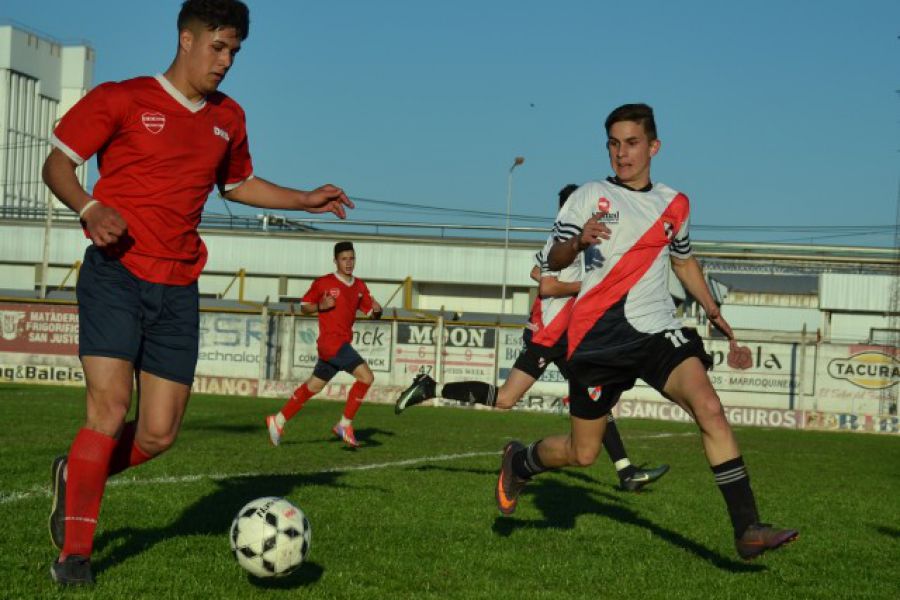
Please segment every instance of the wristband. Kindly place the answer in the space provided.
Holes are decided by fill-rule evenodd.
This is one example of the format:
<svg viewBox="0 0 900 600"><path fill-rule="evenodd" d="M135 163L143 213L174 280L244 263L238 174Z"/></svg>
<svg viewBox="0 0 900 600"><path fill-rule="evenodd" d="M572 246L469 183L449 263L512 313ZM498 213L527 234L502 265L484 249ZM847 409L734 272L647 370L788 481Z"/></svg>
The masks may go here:
<svg viewBox="0 0 900 600"><path fill-rule="evenodd" d="M95 204L99 204L99 201L95 199L91 199L85 204L79 212L79 219L83 220L86 214Z"/></svg>

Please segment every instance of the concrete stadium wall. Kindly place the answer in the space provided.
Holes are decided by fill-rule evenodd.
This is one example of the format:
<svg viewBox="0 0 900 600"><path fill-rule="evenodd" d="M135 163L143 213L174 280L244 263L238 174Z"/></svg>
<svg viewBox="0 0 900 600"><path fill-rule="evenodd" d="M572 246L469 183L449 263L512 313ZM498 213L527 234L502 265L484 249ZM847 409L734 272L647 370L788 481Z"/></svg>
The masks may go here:
<svg viewBox="0 0 900 600"><path fill-rule="evenodd" d="M730 368L727 363L728 342L706 339L706 346L715 363L710 375L733 424L801 428L827 428L900 434L896 396L900 381L900 353L894 348L860 345L771 342L746 342L753 355L753 365L744 371ZM503 382L521 349L521 329L491 325L391 320L359 320L354 329L354 346L368 361L377 379L367 401L392 403L417 372L429 372L440 382L475 380ZM286 397L310 374L316 360L317 320L295 316L207 312L201 314L200 354L194 388L196 392L275 397ZM77 356L78 318L76 306L29 303L0 303L0 381L74 385L84 385L84 376ZM641 382L624 395L615 412L620 416L690 421L689 416ZM519 408L564 413L567 385L557 369L552 365L521 402ZM344 399L353 379L341 372L321 395L336 400ZM433 404L456 404L436 399Z"/></svg>

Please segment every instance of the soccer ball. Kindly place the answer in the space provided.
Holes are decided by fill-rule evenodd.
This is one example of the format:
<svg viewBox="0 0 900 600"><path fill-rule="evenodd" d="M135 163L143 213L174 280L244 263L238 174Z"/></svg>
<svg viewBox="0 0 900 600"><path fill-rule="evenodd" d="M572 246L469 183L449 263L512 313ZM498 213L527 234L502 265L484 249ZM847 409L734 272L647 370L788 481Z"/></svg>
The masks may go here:
<svg viewBox="0 0 900 600"><path fill-rule="evenodd" d="M276 497L263 497L252 501L242 507L232 522L230 533L230 543L233 554L240 565L254 576L261 577L277 577L286 575L300 565L306 558L310 549L311 530L309 522L302 510L284 499Z"/></svg>

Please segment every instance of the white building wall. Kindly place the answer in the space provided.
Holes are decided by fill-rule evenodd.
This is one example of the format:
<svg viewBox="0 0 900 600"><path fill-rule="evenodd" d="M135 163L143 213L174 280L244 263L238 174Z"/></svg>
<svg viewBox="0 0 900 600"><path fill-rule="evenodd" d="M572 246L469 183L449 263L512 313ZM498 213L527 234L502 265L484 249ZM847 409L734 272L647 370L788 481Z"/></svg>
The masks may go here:
<svg viewBox="0 0 900 600"><path fill-rule="evenodd" d="M52 196L42 182L40 174L43 162L50 150L49 136L57 120L90 89L93 73L94 51L88 46L64 47L61 43L11 25L0 26L0 185L0 209L12 215L17 211L43 210ZM77 172L83 185L87 184L87 166L81 166Z"/></svg>
<svg viewBox="0 0 900 600"><path fill-rule="evenodd" d="M885 313L889 311L892 289L896 281L896 277L885 275L868 275L825 273L820 278L819 308L823 310L836 311L843 310L866 311Z"/></svg>
<svg viewBox="0 0 900 600"><path fill-rule="evenodd" d="M890 326L888 317L884 315L872 314L862 314L832 313L830 317L830 339L836 342L847 343L865 343L870 341L872 329L888 329Z"/></svg>
<svg viewBox="0 0 900 600"><path fill-rule="evenodd" d="M738 329L770 330L796 332L801 331L805 324L807 332L813 333L824 328L823 315L817 308L798 308L792 307L728 304L723 304L721 308L721 312L732 327Z"/></svg>

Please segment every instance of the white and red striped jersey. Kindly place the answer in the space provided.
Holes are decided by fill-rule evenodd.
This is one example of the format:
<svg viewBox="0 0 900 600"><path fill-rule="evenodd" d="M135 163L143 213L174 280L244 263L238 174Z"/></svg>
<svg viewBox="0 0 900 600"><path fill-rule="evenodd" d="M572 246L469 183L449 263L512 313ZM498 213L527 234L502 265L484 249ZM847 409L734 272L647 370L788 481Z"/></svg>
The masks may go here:
<svg viewBox="0 0 900 600"><path fill-rule="evenodd" d="M532 331L531 342L544 346L551 347L557 344L566 333L571 313L575 300L575 296L561 297L542 297L538 295L533 303L527 327ZM535 254L535 264L539 266L541 278L548 277L554 277L561 282L574 282L582 280L583 271L582 254L578 255L572 264L560 271L550 271L547 262L547 256L555 240L551 234L542 250Z"/></svg>
<svg viewBox="0 0 900 600"><path fill-rule="evenodd" d="M603 213L602 220L611 231L611 238L580 253L584 266L581 290L573 306L568 328L568 357L576 351L606 350L635 343L647 335L683 326L675 316L675 307L667 286L670 256L685 259L691 256L689 233L689 202L686 196L660 183L641 191L632 190L610 180L587 183L574 192L560 211L554 226L553 237L558 243L579 235L585 222L595 213Z"/></svg>

